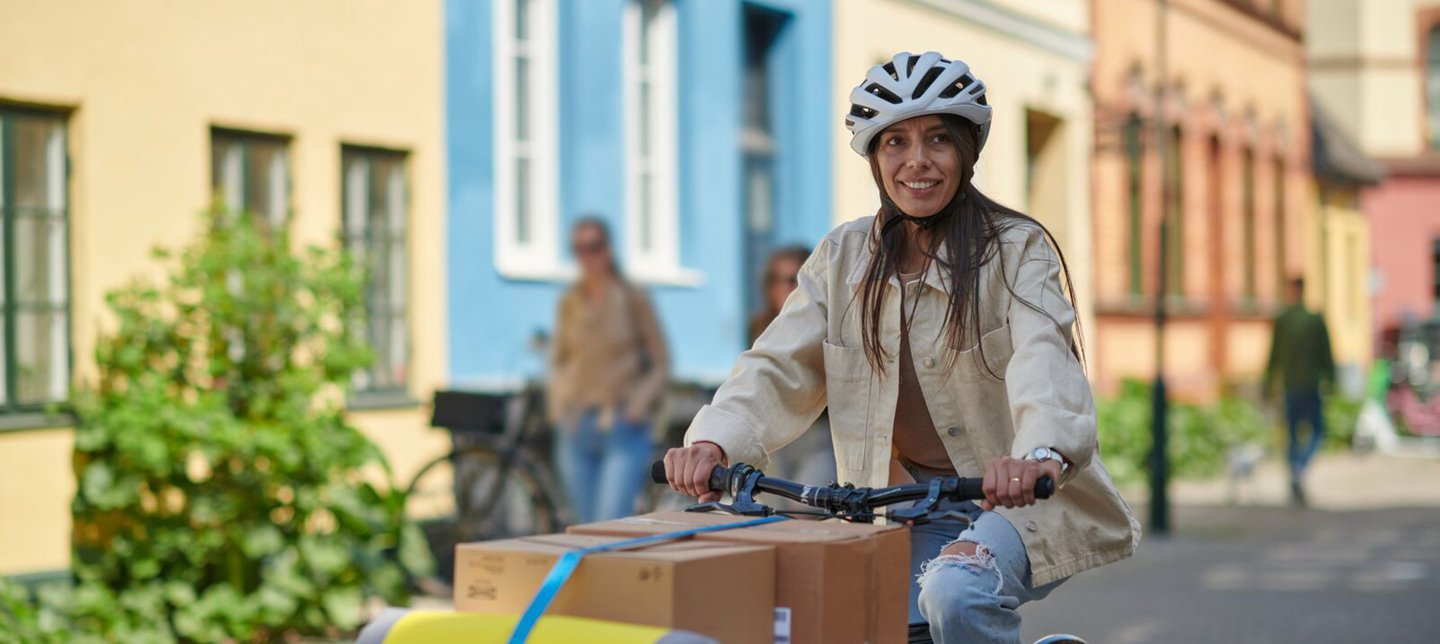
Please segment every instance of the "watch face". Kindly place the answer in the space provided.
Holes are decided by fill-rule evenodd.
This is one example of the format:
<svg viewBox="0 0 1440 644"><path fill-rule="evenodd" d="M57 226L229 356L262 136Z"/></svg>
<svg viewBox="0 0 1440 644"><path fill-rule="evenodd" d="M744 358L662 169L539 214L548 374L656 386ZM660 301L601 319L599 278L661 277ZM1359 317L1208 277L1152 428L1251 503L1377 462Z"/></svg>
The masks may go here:
<svg viewBox="0 0 1440 644"><path fill-rule="evenodd" d="M1034 460L1045 460L1052 457L1052 452L1048 448L1040 447L1033 450L1030 455Z"/></svg>

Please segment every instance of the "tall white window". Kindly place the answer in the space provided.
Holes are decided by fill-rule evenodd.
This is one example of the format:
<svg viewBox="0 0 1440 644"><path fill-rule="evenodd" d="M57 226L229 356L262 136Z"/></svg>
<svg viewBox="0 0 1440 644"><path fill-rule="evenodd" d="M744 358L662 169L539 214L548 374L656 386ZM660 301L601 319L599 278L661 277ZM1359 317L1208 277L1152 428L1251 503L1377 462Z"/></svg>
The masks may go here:
<svg viewBox="0 0 1440 644"><path fill-rule="evenodd" d="M496 262L501 275L517 278L546 278L559 276L557 234L558 151L557 146L557 35L556 0L496 0L492 3L494 24L494 56L495 206Z"/></svg>
<svg viewBox="0 0 1440 644"><path fill-rule="evenodd" d="M626 215L625 219L626 269L638 278L659 281L687 281L679 261L679 210L677 194L676 20L674 6L669 0L629 0L625 5L623 32L626 177Z"/></svg>

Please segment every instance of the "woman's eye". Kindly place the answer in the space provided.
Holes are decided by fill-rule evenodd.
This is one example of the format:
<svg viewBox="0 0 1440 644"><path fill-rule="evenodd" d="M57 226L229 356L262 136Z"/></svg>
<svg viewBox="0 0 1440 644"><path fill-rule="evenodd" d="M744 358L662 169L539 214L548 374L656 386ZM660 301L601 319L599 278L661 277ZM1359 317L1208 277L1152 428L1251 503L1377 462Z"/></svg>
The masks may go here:
<svg viewBox="0 0 1440 644"><path fill-rule="evenodd" d="M950 139L948 135L944 134L938 134L931 137L931 142L938 144L948 143Z"/></svg>
<svg viewBox="0 0 1440 644"><path fill-rule="evenodd" d="M895 137L891 136L885 140L885 144L889 146L896 146L901 145L902 141L900 137Z"/></svg>

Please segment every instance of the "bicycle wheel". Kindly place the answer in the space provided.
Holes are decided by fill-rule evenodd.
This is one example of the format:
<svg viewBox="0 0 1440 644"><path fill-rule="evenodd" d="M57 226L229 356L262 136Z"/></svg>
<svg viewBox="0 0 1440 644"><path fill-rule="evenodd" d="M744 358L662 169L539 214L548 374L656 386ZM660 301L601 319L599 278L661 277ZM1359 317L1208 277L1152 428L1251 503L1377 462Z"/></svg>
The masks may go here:
<svg viewBox="0 0 1440 644"><path fill-rule="evenodd" d="M530 463L531 458L527 451L519 451L507 462L502 453L486 447L475 447L458 452L455 468L454 485L457 519L457 537L462 541L479 541L553 532L559 528L555 505L540 477Z"/></svg>

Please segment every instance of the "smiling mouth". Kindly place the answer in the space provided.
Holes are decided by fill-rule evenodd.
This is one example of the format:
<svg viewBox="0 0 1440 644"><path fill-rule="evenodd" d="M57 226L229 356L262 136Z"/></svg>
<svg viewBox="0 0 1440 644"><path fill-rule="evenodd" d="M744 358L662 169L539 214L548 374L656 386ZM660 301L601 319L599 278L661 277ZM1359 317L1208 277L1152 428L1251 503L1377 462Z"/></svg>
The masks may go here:
<svg viewBox="0 0 1440 644"><path fill-rule="evenodd" d="M900 183L911 190L922 191L932 188L940 183L938 180L928 180L924 181L901 181Z"/></svg>

